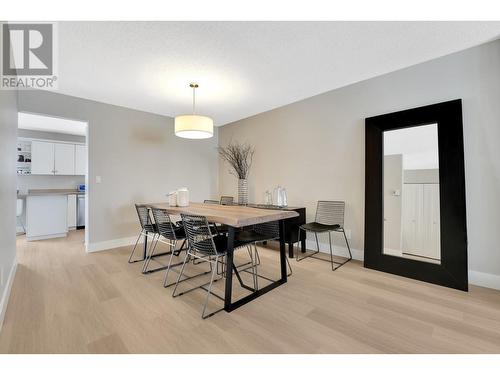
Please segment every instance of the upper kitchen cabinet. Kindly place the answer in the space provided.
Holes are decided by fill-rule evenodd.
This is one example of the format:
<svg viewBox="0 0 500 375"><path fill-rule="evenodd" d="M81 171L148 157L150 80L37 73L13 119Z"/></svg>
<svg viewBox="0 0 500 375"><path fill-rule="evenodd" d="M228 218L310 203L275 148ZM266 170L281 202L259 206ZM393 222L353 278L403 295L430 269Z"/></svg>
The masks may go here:
<svg viewBox="0 0 500 375"><path fill-rule="evenodd" d="M75 144L55 143L54 150L54 175L75 175Z"/></svg>
<svg viewBox="0 0 500 375"><path fill-rule="evenodd" d="M87 147L83 145L75 145L75 175L86 175L87 171L87 161L86 159Z"/></svg>
<svg viewBox="0 0 500 375"><path fill-rule="evenodd" d="M31 174L40 175L85 175L87 167L86 158L86 146L79 144L41 141L33 140L31 147Z"/></svg>
<svg viewBox="0 0 500 375"><path fill-rule="evenodd" d="M32 141L31 148L31 174L48 175L53 175L55 170L54 165L54 143L50 142L36 141Z"/></svg>

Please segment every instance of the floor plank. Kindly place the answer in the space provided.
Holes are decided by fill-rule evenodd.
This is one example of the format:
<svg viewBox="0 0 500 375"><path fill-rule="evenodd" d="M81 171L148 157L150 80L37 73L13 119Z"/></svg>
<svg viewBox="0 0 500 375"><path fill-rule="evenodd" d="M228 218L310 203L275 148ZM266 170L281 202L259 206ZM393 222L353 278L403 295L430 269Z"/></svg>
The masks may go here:
<svg viewBox="0 0 500 375"><path fill-rule="evenodd" d="M293 274L288 283L229 314L222 312L206 320L200 318L205 293L198 290L176 298L171 298L172 288L162 288L163 272L145 276L140 273L142 263L127 264L130 247L89 254L84 251L82 231L72 231L67 238L30 242L18 236L18 267L0 339L0 352L7 353L500 353L500 291L472 286L467 293L363 268L359 262L351 262L335 272L330 271L329 264L308 258L300 262L292 260ZM277 277L279 271L278 254L274 249L260 248L262 264L259 273ZM183 284L184 289L209 279L207 275ZM247 292L234 281L234 294L239 297ZM224 282L214 283L214 290L223 296ZM244 262L248 259L244 250L236 254L237 262ZM211 298L209 309L221 308L221 301ZM192 274L208 267L189 265L188 272ZM249 274L242 274L247 283L252 282Z"/></svg>

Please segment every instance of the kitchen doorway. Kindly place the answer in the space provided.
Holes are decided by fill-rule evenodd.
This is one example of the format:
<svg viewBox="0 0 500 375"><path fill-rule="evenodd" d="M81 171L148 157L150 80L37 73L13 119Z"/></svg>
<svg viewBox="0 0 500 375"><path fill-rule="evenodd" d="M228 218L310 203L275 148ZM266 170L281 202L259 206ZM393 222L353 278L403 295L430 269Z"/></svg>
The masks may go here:
<svg viewBox="0 0 500 375"><path fill-rule="evenodd" d="M87 243L89 237L88 228L88 160L88 121L58 117L41 113L18 112L17 164L17 194L16 231L19 236L24 236L26 241L40 241L56 238L63 238L78 230L80 235L71 238L80 238Z"/></svg>

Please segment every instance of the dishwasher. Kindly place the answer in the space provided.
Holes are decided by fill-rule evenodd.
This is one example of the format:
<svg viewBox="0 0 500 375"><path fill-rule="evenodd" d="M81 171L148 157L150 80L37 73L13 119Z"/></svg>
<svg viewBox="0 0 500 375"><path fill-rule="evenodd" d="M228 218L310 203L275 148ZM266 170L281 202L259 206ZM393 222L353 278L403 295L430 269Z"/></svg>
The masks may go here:
<svg viewBox="0 0 500 375"><path fill-rule="evenodd" d="M77 224L76 228L79 229L84 229L85 227L85 196L86 195L82 194L77 196Z"/></svg>

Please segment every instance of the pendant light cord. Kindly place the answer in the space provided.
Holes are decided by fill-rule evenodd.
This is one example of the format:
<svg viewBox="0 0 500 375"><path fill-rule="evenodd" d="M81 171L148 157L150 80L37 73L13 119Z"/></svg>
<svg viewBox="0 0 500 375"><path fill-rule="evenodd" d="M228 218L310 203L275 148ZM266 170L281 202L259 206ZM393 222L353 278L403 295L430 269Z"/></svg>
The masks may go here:
<svg viewBox="0 0 500 375"><path fill-rule="evenodd" d="M195 94L196 86L193 85L192 87L193 89L193 112L192 110L194 116L195 112Z"/></svg>

